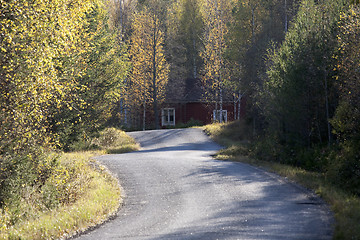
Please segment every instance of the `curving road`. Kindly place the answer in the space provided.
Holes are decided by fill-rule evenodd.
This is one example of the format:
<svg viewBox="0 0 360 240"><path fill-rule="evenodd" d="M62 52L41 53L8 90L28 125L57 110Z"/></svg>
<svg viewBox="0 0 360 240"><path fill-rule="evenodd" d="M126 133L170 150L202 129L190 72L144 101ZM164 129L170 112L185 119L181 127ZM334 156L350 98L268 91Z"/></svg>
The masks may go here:
<svg viewBox="0 0 360 240"><path fill-rule="evenodd" d="M210 156L221 148L214 143L199 129L182 129L180 130L161 130L129 133L143 146L140 151L126 154L101 156L97 159L109 168L119 179L125 193L123 206L115 219L79 237L79 239L240 239L252 240L259 239L267 240L296 239L303 240L332 239L332 216L326 205L319 199L309 192L274 175L245 164L215 160Z"/></svg>

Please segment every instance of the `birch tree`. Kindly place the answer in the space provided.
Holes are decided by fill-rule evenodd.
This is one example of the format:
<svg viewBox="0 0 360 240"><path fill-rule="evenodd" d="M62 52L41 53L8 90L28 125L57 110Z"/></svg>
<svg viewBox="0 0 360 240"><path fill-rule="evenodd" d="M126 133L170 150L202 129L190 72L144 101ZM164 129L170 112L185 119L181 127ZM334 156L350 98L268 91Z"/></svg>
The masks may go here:
<svg viewBox="0 0 360 240"><path fill-rule="evenodd" d="M57 110L63 107L72 109L73 99L66 94L76 87L76 81L85 71L85 62L81 55L85 53L88 47L88 41L91 33L85 31L86 21L86 14L92 6L90 1L56 1L52 3L44 1L6 1L0 0L0 27L1 31L0 38L0 61L1 65L0 74L0 102L2 110L0 114L0 120L2 124L0 130L0 155L4 151L17 153L27 151L35 146L53 145L57 140L56 134L51 134L53 107Z"/></svg>
<svg viewBox="0 0 360 240"><path fill-rule="evenodd" d="M230 1L222 0L209 0L204 2L203 7L203 12L205 27L205 31L203 39L204 41L204 49L201 54L204 61L204 71L203 84L206 89L206 97L216 102L215 103L215 115L219 112L220 116L214 116L214 119L219 119L220 122L223 122L222 109L223 111L223 92L225 83L229 78L229 66L224 55L228 47L225 37L228 32L227 24L229 23L231 18L230 11L232 3Z"/></svg>
<svg viewBox="0 0 360 240"><path fill-rule="evenodd" d="M151 103L155 121L155 128L159 128L159 114L158 107L160 102L164 100L165 87L168 80L169 67L166 61L163 48L164 34L161 29L159 20L156 11L150 11L146 6L139 13L135 14L132 24L133 32L130 39L130 52L129 52L132 64L132 71L130 75L129 90L130 96L128 100L128 105L142 106L142 117L143 121L142 126L144 130L146 126L147 106Z"/></svg>

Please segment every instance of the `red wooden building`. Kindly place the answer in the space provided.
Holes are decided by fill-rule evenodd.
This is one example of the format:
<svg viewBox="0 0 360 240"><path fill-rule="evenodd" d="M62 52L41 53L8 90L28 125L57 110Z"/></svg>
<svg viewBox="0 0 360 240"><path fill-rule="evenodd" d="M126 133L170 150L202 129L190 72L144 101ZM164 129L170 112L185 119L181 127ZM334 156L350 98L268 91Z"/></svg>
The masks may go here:
<svg viewBox="0 0 360 240"><path fill-rule="evenodd" d="M220 113L219 104L216 108L216 101L207 101L204 97L204 91L199 80L189 79L186 82L186 87L184 92L180 98L177 94L177 98L173 97L168 97L161 110L161 125L163 128L169 126L174 126L181 123L187 123L190 121L198 121L205 125L219 120ZM232 121L239 116L244 116L245 104L244 100L241 101L239 106L239 99L236 99L230 92L224 92L223 97L223 122ZM240 108L240 115L238 112Z"/></svg>

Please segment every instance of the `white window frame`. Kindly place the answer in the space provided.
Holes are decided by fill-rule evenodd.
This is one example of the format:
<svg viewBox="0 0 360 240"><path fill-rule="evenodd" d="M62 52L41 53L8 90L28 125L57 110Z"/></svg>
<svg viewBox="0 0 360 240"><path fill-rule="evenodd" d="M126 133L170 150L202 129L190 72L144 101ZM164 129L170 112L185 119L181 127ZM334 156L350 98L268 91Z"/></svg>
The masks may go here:
<svg viewBox="0 0 360 240"><path fill-rule="evenodd" d="M163 108L162 111L162 119L161 117L162 121L162 126L175 126L175 108ZM171 111L173 114L173 121L170 121L171 115Z"/></svg>
<svg viewBox="0 0 360 240"><path fill-rule="evenodd" d="M213 110L213 121L216 122L220 122L220 110ZM226 123L227 121L227 110L222 110L223 121L222 122Z"/></svg>

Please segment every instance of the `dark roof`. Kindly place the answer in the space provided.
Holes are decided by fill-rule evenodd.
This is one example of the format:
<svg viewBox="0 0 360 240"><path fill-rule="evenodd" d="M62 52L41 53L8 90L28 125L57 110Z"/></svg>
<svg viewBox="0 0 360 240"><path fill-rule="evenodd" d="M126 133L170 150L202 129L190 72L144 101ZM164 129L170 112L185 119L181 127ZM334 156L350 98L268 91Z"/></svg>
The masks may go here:
<svg viewBox="0 0 360 240"><path fill-rule="evenodd" d="M202 86L200 79L198 79L188 78L186 81L185 90L184 94L183 101L188 102L201 102L203 99L205 92Z"/></svg>
<svg viewBox="0 0 360 240"><path fill-rule="evenodd" d="M172 96L168 96L167 98L167 102L170 103L180 103L201 102L206 102L205 95L205 90L203 86L202 85L201 79L199 79L189 78L185 80L185 85L184 92L181 95L180 91L178 92L181 96L178 94ZM229 91L225 91L224 89L223 101L226 102L232 102L232 95Z"/></svg>

